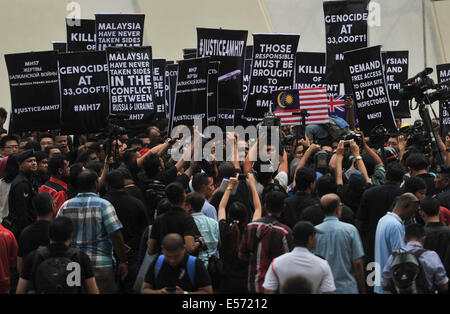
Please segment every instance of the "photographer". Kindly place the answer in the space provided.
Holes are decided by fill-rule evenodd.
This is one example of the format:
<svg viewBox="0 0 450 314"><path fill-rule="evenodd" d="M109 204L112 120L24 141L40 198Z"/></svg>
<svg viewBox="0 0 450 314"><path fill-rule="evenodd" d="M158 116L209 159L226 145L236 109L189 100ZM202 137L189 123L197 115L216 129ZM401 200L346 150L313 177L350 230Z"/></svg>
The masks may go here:
<svg viewBox="0 0 450 314"><path fill-rule="evenodd" d="M345 147L345 141L340 141L336 153L336 175L337 193L343 201L343 203L350 207L355 214L358 209L362 195L366 188L371 185L371 180L368 175L357 144L352 140L348 141L351 152L351 156L353 157L351 166L346 173L346 177L349 184L344 187L342 162L344 157Z"/></svg>

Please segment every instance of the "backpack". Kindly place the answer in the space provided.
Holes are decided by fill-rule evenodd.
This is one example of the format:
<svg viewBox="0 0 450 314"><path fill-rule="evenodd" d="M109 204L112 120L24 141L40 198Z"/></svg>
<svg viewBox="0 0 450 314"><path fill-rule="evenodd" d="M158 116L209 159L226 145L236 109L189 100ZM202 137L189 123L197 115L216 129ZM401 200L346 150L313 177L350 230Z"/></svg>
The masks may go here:
<svg viewBox="0 0 450 314"><path fill-rule="evenodd" d="M68 264L80 261L80 251L75 249L70 248L65 252L64 256L50 256L49 248L40 246L37 250L34 258L33 271L35 275L34 286L37 294L75 294L79 293L81 287L76 285L70 286L68 284L69 275L73 272L72 268L68 268Z"/></svg>
<svg viewBox="0 0 450 314"><path fill-rule="evenodd" d="M187 263L187 272L193 286L196 287L195 284L195 277L196 269L195 264L197 257L189 255ZM165 258L164 254L161 254L157 259L157 260L154 267L154 276L155 282L163 263Z"/></svg>
<svg viewBox="0 0 450 314"><path fill-rule="evenodd" d="M427 250L423 249L420 249L414 252L408 252L397 250L392 253L393 258L390 271L394 285L395 294L418 294L429 293L423 270L419 260L419 257Z"/></svg>

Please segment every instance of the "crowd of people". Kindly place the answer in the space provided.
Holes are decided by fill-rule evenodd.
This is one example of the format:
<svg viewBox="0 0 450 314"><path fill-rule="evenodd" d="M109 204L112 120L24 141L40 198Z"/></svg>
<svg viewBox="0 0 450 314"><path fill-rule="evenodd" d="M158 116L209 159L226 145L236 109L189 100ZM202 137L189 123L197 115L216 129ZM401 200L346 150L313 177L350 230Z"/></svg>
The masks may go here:
<svg viewBox="0 0 450 314"><path fill-rule="evenodd" d="M282 145L277 146L254 139L240 140L236 134L227 134L223 147L215 147L215 154L229 143L236 149L230 161L189 161L195 145L176 161L170 153L176 140L168 136L168 121L163 119L154 123L140 133L123 133L112 139L103 133L71 136L51 131L10 134L3 128L7 112L1 109L0 114L0 293L203 294L335 293L346 294L418 292L423 293L447 293L450 266L450 136L442 136L438 125L435 131L445 164L440 164L433 151L398 122L399 135L384 136L381 141L362 133L355 125L355 121L343 121L346 133L339 138L328 125L308 127L300 137L293 127L282 127ZM268 168L269 162L251 158L260 146L265 145L263 149L279 155L279 164ZM411 266L418 261L419 273L406 284L396 277L406 262ZM346 105L351 110L354 102L347 98ZM78 267L69 267L73 261Z"/></svg>

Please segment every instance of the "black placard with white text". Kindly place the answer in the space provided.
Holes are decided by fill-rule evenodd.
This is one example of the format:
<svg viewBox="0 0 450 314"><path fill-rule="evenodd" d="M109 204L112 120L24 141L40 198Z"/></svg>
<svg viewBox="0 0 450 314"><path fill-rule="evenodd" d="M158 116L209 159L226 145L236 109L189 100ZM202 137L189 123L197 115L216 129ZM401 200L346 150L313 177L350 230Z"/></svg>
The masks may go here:
<svg viewBox="0 0 450 314"><path fill-rule="evenodd" d="M95 28L96 24L95 20L85 19L78 20L74 21L70 19L66 19L67 46L67 52L84 51L96 51L95 32Z"/></svg>
<svg viewBox="0 0 450 314"><path fill-rule="evenodd" d="M197 57L211 57L211 61L220 61L220 66L218 84L219 108L239 109L243 108L243 81L244 61L246 50L246 44L248 31L235 30L215 29L197 28Z"/></svg>
<svg viewBox="0 0 450 314"><path fill-rule="evenodd" d="M169 119L169 127L171 124L171 122L173 110L175 104L176 92L178 76L178 64L167 64L166 67L166 73L168 88L167 94L169 94L165 97L168 99L168 114L167 118Z"/></svg>
<svg viewBox="0 0 450 314"><path fill-rule="evenodd" d="M208 72L208 94L207 99L208 103L207 107L208 117L208 125L217 125L218 121L217 119L218 113L218 76L219 74L220 62L210 62Z"/></svg>
<svg viewBox="0 0 450 314"><path fill-rule="evenodd" d="M445 140L445 136L450 132L450 100L445 101L439 101L439 114L441 129L441 135ZM441 64L436 66L437 78L437 82L440 83L446 82L450 80L450 63L445 64Z"/></svg>
<svg viewBox="0 0 450 314"><path fill-rule="evenodd" d="M11 133L34 130L38 130L42 131L56 129L60 129L60 103L57 59L58 51L44 51L42 52L36 52L13 54L9 54L5 55L5 59L9 78L11 97L11 106L9 132Z"/></svg>
<svg viewBox="0 0 450 314"><path fill-rule="evenodd" d="M346 72L343 53L346 51L367 47L368 40L367 35L367 29L368 9L367 11L368 0L361 0L359 1L327 1L323 2L323 7L325 24L326 42L326 68L325 81L330 84L348 83L345 74Z"/></svg>
<svg viewBox="0 0 450 314"><path fill-rule="evenodd" d="M165 73L166 59L153 59L153 77L154 87L155 99L154 101L156 113L156 118L161 119L166 118L165 89Z"/></svg>
<svg viewBox="0 0 450 314"><path fill-rule="evenodd" d="M176 93L175 106L173 111L172 124L171 130L174 126L183 124L189 126L194 124L194 120L198 119L202 120L202 126L207 127L207 83L210 58L206 57L207 58L200 58L183 60L179 61L178 78Z"/></svg>
<svg viewBox="0 0 450 314"><path fill-rule="evenodd" d="M404 100L400 99L399 91L401 87L403 82L408 79L408 51L388 51L382 52L383 62L385 68L385 72L389 95L393 112L396 118L409 118L411 117L408 100Z"/></svg>
<svg viewBox="0 0 450 314"><path fill-rule="evenodd" d="M96 30L96 46L98 51L102 51L111 46L116 47L124 47L128 46L139 47L143 45L143 37L145 14L95 14Z"/></svg>
<svg viewBox="0 0 450 314"><path fill-rule="evenodd" d="M326 54L318 52L296 52L296 59L295 88L302 88L327 87L328 94L339 94L339 84L327 84L325 81L325 76L326 68L325 64L326 60Z"/></svg>
<svg viewBox="0 0 450 314"><path fill-rule="evenodd" d="M381 46L375 46L349 51L344 53L345 61L351 82L360 129L368 136L373 128L379 125L383 125L387 130L393 132L397 130L392 109L390 104L388 91L383 69L381 53Z"/></svg>
<svg viewBox="0 0 450 314"><path fill-rule="evenodd" d="M106 49L110 90L110 113L118 114L127 118L120 124L130 129L145 127L153 121L155 113L154 102L154 92L152 64L152 48L148 46L146 47L109 47Z"/></svg>
<svg viewBox="0 0 450 314"><path fill-rule="evenodd" d="M250 81L248 98L243 115L248 122L261 121L265 113L268 112L272 105L272 92L277 90L293 88L295 77L295 58L300 35L290 34L253 34L253 54Z"/></svg>
<svg viewBox="0 0 450 314"><path fill-rule="evenodd" d="M95 132L99 132L106 126L106 122L109 112L109 100L108 71L106 57L106 53L94 51L90 52L85 51L83 52L76 52L59 54L58 58L59 64L59 68L61 103L61 129L68 134L83 134Z"/></svg>

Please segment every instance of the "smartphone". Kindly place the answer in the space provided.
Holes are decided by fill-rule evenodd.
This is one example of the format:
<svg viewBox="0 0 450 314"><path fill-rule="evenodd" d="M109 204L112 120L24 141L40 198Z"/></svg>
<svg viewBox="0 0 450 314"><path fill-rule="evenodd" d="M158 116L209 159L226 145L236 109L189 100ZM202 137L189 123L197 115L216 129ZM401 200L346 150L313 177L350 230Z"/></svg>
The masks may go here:
<svg viewBox="0 0 450 314"><path fill-rule="evenodd" d="M166 290L169 292L175 292L176 291L176 287L174 286L168 286L170 287L166 287Z"/></svg>

